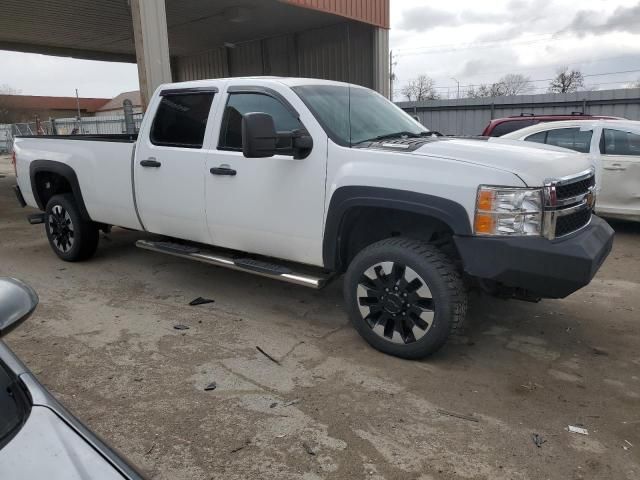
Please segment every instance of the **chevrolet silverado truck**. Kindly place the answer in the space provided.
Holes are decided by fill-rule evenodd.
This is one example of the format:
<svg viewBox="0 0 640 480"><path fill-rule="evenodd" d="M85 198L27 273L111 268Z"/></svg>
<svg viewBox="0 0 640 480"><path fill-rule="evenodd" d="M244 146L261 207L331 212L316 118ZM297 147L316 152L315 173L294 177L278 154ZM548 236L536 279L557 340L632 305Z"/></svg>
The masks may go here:
<svg viewBox="0 0 640 480"><path fill-rule="evenodd" d="M589 283L612 248L613 230L593 213L595 176L589 162L568 152L543 150L528 145L491 143L483 139L438 137L379 94L356 85L313 79L258 77L196 81L163 85L154 93L138 134L17 137L13 148L19 202L45 212L30 216L31 223L43 223L52 249L64 261L88 260L98 249L99 230L117 226L161 235L137 241L140 248L317 288L344 273L344 298L349 316L358 333L377 350L405 358L421 358L439 349L451 334L461 330L467 309L467 292L474 287L495 295L524 299L563 298Z"/></svg>

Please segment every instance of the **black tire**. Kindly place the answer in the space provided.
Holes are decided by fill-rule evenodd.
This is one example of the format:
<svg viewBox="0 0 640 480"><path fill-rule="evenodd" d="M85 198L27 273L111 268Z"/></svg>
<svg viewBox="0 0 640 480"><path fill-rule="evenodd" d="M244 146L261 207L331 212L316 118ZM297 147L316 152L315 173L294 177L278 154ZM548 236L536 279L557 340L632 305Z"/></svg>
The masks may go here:
<svg viewBox="0 0 640 480"><path fill-rule="evenodd" d="M60 259L70 262L74 262L86 260L92 257L97 249L99 238L99 230L96 223L82 219L72 194L61 194L53 196L48 202L45 211L45 228L50 246Z"/></svg>
<svg viewBox="0 0 640 480"><path fill-rule="evenodd" d="M434 353L444 345L450 335L461 331L467 308L467 293L460 274L450 259L436 247L426 242L399 237L395 237L372 244L358 253L349 266L344 279L344 294L347 310L354 327L371 346L387 354L409 359L419 359Z"/></svg>

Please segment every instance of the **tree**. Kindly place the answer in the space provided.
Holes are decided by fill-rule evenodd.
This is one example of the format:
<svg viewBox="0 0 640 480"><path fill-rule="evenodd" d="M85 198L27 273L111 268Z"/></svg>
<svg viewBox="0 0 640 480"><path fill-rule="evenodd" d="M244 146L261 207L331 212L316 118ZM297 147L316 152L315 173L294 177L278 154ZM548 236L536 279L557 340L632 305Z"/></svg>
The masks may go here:
<svg viewBox="0 0 640 480"><path fill-rule="evenodd" d="M505 95L505 85L500 82L496 82L491 84L481 84L477 86L472 86L468 89L467 93L467 97L472 98L496 97Z"/></svg>
<svg viewBox="0 0 640 480"><path fill-rule="evenodd" d="M640 79L639 79L634 82L629 83L627 86L627 88L640 88Z"/></svg>
<svg viewBox="0 0 640 480"><path fill-rule="evenodd" d="M507 74L498 81L490 84L482 84L470 87L467 92L467 97L472 98L495 97L501 96L522 94L532 90L531 81L529 77L519 74Z"/></svg>
<svg viewBox="0 0 640 480"><path fill-rule="evenodd" d="M433 80L426 75L421 75L418 77L408 82L401 90L402 95L406 97L408 101L420 101L438 99L439 97L435 89L435 84Z"/></svg>
<svg viewBox="0 0 640 480"><path fill-rule="evenodd" d="M503 95L517 95L526 93L532 91L531 78L520 74L507 74L500 79L498 83L502 85L502 89Z"/></svg>
<svg viewBox="0 0 640 480"><path fill-rule="evenodd" d="M562 93L575 92L580 88L584 87L584 76L579 70L569 70L569 68L565 66L558 70L555 78L551 82L548 90L552 93Z"/></svg>

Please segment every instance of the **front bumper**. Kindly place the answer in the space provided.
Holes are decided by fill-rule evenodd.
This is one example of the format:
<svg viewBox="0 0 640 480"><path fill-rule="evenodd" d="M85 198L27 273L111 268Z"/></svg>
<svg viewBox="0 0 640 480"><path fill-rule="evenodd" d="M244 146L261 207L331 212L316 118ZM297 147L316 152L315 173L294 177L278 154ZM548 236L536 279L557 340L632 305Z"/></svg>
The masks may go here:
<svg viewBox="0 0 640 480"><path fill-rule="evenodd" d="M13 189L18 201L22 207L26 207L26 202L18 185L13 185Z"/></svg>
<svg viewBox="0 0 640 480"><path fill-rule="evenodd" d="M612 249L614 231L606 222L598 217L593 216L590 224L574 234L552 241L539 237L490 237L456 236L455 241L466 273L477 278L495 281L505 286L525 290L531 295L544 298L563 298L583 287L590 282Z"/></svg>

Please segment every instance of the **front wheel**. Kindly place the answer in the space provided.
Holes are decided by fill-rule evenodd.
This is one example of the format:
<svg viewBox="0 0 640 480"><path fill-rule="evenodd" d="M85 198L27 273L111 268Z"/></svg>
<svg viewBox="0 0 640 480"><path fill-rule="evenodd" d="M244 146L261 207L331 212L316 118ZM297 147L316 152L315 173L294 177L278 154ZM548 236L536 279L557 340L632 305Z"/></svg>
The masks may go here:
<svg viewBox="0 0 640 480"><path fill-rule="evenodd" d="M71 262L86 260L94 255L97 249L99 238L99 230L97 224L91 221L83 220L72 194L60 194L52 196L47 204L45 214L45 228L50 245L53 250L61 259Z"/></svg>
<svg viewBox="0 0 640 480"><path fill-rule="evenodd" d="M424 241L396 237L377 242L361 251L352 261L345 275L344 292L347 309L353 325L363 338L375 348L385 353L404 358L413 359L422 358L435 352L445 343L451 333L461 329L467 307L467 295L461 276L449 258L434 246Z"/></svg>

